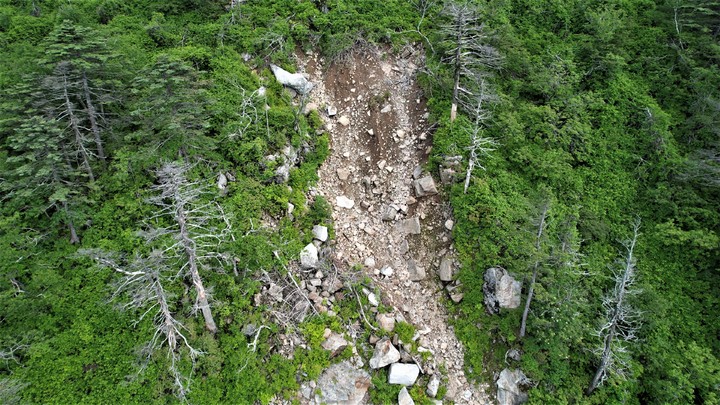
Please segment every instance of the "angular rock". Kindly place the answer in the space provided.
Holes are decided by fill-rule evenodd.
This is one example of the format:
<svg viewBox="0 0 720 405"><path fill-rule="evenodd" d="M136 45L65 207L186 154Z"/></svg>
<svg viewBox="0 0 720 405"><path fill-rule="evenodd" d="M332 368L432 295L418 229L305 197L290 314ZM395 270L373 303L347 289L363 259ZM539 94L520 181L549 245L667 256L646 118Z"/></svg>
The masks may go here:
<svg viewBox="0 0 720 405"><path fill-rule="evenodd" d="M400 253L404 255L406 253L409 251L409 245L406 239L401 242L400 249Z"/></svg>
<svg viewBox="0 0 720 405"><path fill-rule="evenodd" d="M343 168L339 168L336 172L338 177L341 181L346 181L349 177L351 173L348 169Z"/></svg>
<svg viewBox="0 0 720 405"><path fill-rule="evenodd" d="M420 222L418 217L413 217L401 221L397 223L397 230L405 234L420 234L421 232Z"/></svg>
<svg viewBox="0 0 720 405"><path fill-rule="evenodd" d="M397 209L395 207L391 206L387 205L389 206L385 206L382 210L381 217L382 221L392 221L394 220L397 213Z"/></svg>
<svg viewBox="0 0 720 405"><path fill-rule="evenodd" d="M457 174L455 170L450 168L442 168L440 171L440 177L442 184L453 184L457 176Z"/></svg>
<svg viewBox="0 0 720 405"><path fill-rule="evenodd" d="M331 352L331 357L334 357L338 355L347 347L349 343L339 334L332 332L327 338L321 345L323 349L327 350Z"/></svg>
<svg viewBox="0 0 720 405"><path fill-rule="evenodd" d="M418 266L414 259L409 259L407 262L409 277L410 281L420 281L426 279L426 273L424 268Z"/></svg>
<svg viewBox="0 0 720 405"><path fill-rule="evenodd" d="M420 371L418 366L415 364L395 363L390 366L388 377L388 382L391 384L398 384L406 386L410 386L414 384L418 377Z"/></svg>
<svg viewBox="0 0 720 405"><path fill-rule="evenodd" d="M318 255L318 251L316 247L311 243L306 246L300 253L300 263L302 268L307 269L314 269L318 267L319 263Z"/></svg>
<svg viewBox="0 0 720 405"><path fill-rule="evenodd" d="M220 190L224 190L227 187L228 179L225 174L221 173L218 176L217 186Z"/></svg>
<svg viewBox="0 0 720 405"><path fill-rule="evenodd" d="M349 405L357 405L362 404L368 389L371 385L371 377L366 371L356 368L348 360L334 365L326 369L318 379L317 388L316 403L340 404Z"/></svg>
<svg viewBox="0 0 720 405"><path fill-rule="evenodd" d="M353 208L355 204L353 200L350 199L345 196L337 196L336 199L336 205L341 208L349 209Z"/></svg>
<svg viewBox="0 0 720 405"><path fill-rule="evenodd" d="M426 394L430 397L436 397L440 384L440 379L437 374L434 374L429 382L428 382L426 390Z"/></svg>
<svg viewBox="0 0 720 405"><path fill-rule="evenodd" d="M332 117L336 115L338 111L337 108L337 107L329 105L327 107L327 113L329 117Z"/></svg>
<svg viewBox="0 0 720 405"><path fill-rule="evenodd" d="M379 306L379 302L376 295L375 294L371 292L367 296L369 303L374 307L375 307Z"/></svg>
<svg viewBox="0 0 720 405"><path fill-rule="evenodd" d="M369 362L370 367L373 369L378 369L397 362L401 357L400 353L387 338L377 341L373 355Z"/></svg>
<svg viewBox="0 0 720 405"><path fill-rule="evenodd" d="M521 284L508 274L506 274L501 278L496 290L496 294L500 308L507 308L512 309L520 307L521 295Z"/></svg>
<svg viewBox="0 0 720 405"><path fill-rule="evenodd" d="M497 400L499 405L517 405L525 403L528 398L527 394L521 391L519 385L527 381L527 378L522 371L518 369L511 371L506 368L501 372L497 382Z"/></svg>
<svg viewBox="0 0 720 405"><path fill-rule="evenodd" d="M521 287L520 283L510 276L504 268L497 267L487 269L484 275L483 293L484 295L484 302L488 313L493 314L498 313L501 308L517 308L520 304L520 297Z"/></svg>
<svg viewBox="0 0 720 405"><path fill-rule="evenodd" d="M271 283L268 289L268 295L276 301L282 301L283 297L282 291L282 287L279 286L273 283Z"/></svg>
<svg viewBox="0 0 720 405"><path fill-rule="evenodd" d="M433 195L438 193L435 183L431 176L426 176L414 181L415 193L417 197L421 197Z"/></svg>
<svg viewBox="0 0 720 405"><path fill-rule="evenodd" d="M391 332L394 330L395 324L395 317L387 314L379 314L375 317L381 329L387 332Z"/></svg>
<svg viewBox="0 0 720 405"><path fill-rule="evenodd" d="M413 173L412 175L414 180L416 180L420 178L422 174L422 168L421 166L417 166L413 169Z"/></svg>
<svg viewBox="0 0 720 405"><path fill-rule="evenodd" d="M304 95L310 92L314 86L311 82L310 82L301 74L297 73L293 74L271 63L270 67L277 80L283 85L288 87Z"/></svg>
<svg viewBox="0 0 720 405"><path fill-rule="evenodd" d="M326 278L323 282L322 285L323 289L329 293L329 294L333 294L342 289L343 287L343 283L337 278L333 278L331 281L330 278Z"/></svg>
<svg viewBox="0 0 720 405"><path fill-rule="evenodd" d="M312 231L314 238L322 242L323 242L327 241L328 237L328 228L324 226L320 225L315 225Z"/></svg>
<svg viewBox="0 0 720 405"><path fill-rule="evenodd" d="M243 327L242 332L243 334L248 337L252 336L256 333L257 329L256 325L252 324L247 324Z"/></svg>
<svg viewBox="0 0 720 405"><path fill-rule="evenodd" d="M453 280L453 260L448 257L443 257L440 264L439 269L439 277L441 281L449 282Z"/></svg>
<svg viewBox="0 0 720 405"><path fill-rule="evenodd" d="M398 395L398 405L415 405L415 403L408 392L406 387L403 387L400 391Z"/></svg>
<svg viewBox="0 0 720 405"><path fill-rule="evenodd" d="M386 265L385 267L384 265L380 271L381 274L387 277L391 277L393 275L394 271L392 267Z"/></svg>
<svg viewBox="0 0 720 405"><path fill-rule="evenodd" d="M375 268L376 264L374 257L367 257L364 261L364 265L369 268Z"/></svg>
<svg viewBox="0 0 720 405"><path fill-rule="evenodd" d="M346 127L350 125L350 121L348 117L343 115L338 120L338 121L341 125Z"/></svg>

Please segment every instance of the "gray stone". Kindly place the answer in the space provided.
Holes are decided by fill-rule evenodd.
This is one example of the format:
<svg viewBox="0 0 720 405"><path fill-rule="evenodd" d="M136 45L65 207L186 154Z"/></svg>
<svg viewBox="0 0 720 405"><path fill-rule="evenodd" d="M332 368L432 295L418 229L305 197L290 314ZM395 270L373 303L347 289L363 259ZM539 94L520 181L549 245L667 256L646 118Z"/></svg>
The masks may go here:
<svg viewBox="0 0 720 405"><path fill-rule="evenodd" d="M391 332L394 330L395 324L395 317L387 314L379 314L375 317L381 329L387 332Z"/></svg>
<svg viewBox="0 0 720 405"><path fill-rule="evenodd" d="M374 257L367 257L364 261L364 265L369 268L375 268L376 264Z"/></svg>
<svg viewBox="0 0 720 405"><path fill-rule="evenodd" d="M306 246L300 253L300 263L302 268L307 269L315 269L319 265L318 252L317 247L311 243Z"/></svg>
<svg viewBox="0 0 720 405"><path fill-rule="evenodd" d="M395 363L390 366L388 377L388 382L391 384L398 384L406 386L410 386L414 384L418 377L420 371L418 366L415 364Z"/></svg>
<svg viewBox="0 0 720 405"><path fill-rule="evenodd" d="M381 217L382 221L392 221L394 220L397 213L397 209L395 207L391 206L387 205L389 206L385 206L382 210Z"/></svg>
<svg viewBox="0 0 720 405"><path fill-rule="evenodd" d="M450 219L447 219L444 224L445 228L449 231L453 231L452 230L454 226L454 221Z"/></svg>
<svg viewBox="0 0 720 405"><path fill-rule="evenodd" d="M316 403L338 404L349 405L358 405L363 403L368 389L371 385L371 377L366 371L356 368L348 360L340 363L333 365L326 369L318 379L317 388L319 392L316 396Z"/></svg>
<svg viewBox="0 0 720 405"><path fill-rule="evenodd" d="M496 294L498 301L500 307L512 309L520 307L521 295L521 284L508 274L506 274L501 278L496 290Z"/></svg>
<svg viewBox="0 0 720 405"><path fill-rule="evenodd" d="M318 240L323 242L327 241L328 237L328 228L324 226L320 225L315 225L312 231L314 238Z"/></svg>
<svg viewBox="0 0 720 405"><path fill-rule="evenodd" d="M342 181L346 181L349 177L351 173L350 172L348 169L340 168L336 171L338 178Z"/></svg>
<svg viewBox="0 0 720 405"><path fill-rule="evenodd" d="M422 174L422 170L421 166L417 166L413 169L413 173L412 175L414 180L416 180L420 178Z"/></svg>
<svg viewBox="0 0 720 405"><path fill-rule="evenodd" d="M282 287L278 286L277 284L271 283L267 291L270 296L271 297L276 301L282 301L283 297L282 291Z"/></svg>
<svg viewBox="0 0 720 405"><path fill-rule="evenodd" d="M415 403L408 392L406 387L403 387L400 391L398 395L398 405L415 405Z"/></svg>
<svg viewBox="0 0 720 405"><path fill-rule="evenodd" d="M393 275L394 271L392 267L386 265L385 267L384 265L380 271L381 274L387 277L391 277Z"/></svg>
<svg viewBox="0 0 720 405"><path fill-rule="evenodd" d="M324 290L328 292L329 294L333 294L343 288L343 283L337 278L331 279L327 278L323 281L322 285Z"/></svg>
<svg viewBox="0 0 720 405"><path fill-rule="evenodd" d="M350 121L348 117L343 115L338 120L338 121L341 125L346 127L350 125Z"/></svg>
<svg viewBox="0 0 720 405"><path fill-rule="evenodd" d="M426 274L425 269L417 265L414 259L409 259L407 262L409 277L410 281L420 281L426 279Z"/></svg>
<svg viewBox="0 0 720 405"><path fill-rule="evenodd" d="M292 89L303 95L309 93L312 89L315 86L305 78L302 74L296 73L290 73L276 65L271 64L270 67L277 80L283 85Z"/></svg>
<svg viewBox="0 0 720 405"><path fill-rule="evenodd" d="M501 372L497 382L497 401L499 405L517 405L525 403L528 398L527 394L521 391L519 385L526 382L527 378L522 371L518 369L511 371L506 368Z"/></svg>
<svg viewBox="0 0 720 405"><path fill-rule="evenodd" d="M442 183L445 184L451 184L455 181L457 174L455 170L450 168L442 168L440 171L440 178Z"/></svg>
<svg viewBox="0 0 720 405"><path fill-rule="evenodd" d="M409 251L409 245L406 239L401 242L400 249L400 254L404 254L403 255Z"/></svg>
<svg viewBox="0 0 720 405"><path fill-rule="evenodd" d="M426 176L414 181L415 193L417 197L421 197L433 195L438 193L435 183L431 176Z"/></svg>
<svg viewBox="0 0 720 405"><path fill-rule="evenodd" d="M440 384L440 379L437 374L434 374L429 382L428 382L426 390L426 394L430 397L436 397Z"/></svg>
<svg viewBox="0 0 720 405"><path fill-rule="evenodd" d="M242 332L243 334L248 337L252 336L256 333L257 329L256 325L252 324L247 324L243 327Z"/></svg>
<svg viewBox="0 0 720 405"><path fill-rule="evenodd" d="M336 199L336 205L341 208L349 209L353 208L355 204L353 200L350 199L345 196L337 196Z"/></svg>
<svg viewBox="0 0 720 405"><path fill-rule="evenodd" d="M334 357L338 355L347 347L349 343L339 334L332 332L327 338L321 345L323 349L327 350L331 352L331 357Z"/></svg>
<svg viewBox="0 0 720 405"><path fill-rule="evenodd" d="M369 362L370 367L373 369L378 369L397 362L401 357L400 353L386 337L376 343L375 349L372 357Z"/></svg>
<svg viewBox="0 0 720 405"><path fill-rule="evenodd" d="M439 269L439 276L441 281L449 282L453 280L453 260L448 257L443 257L440 264Z"/></svg>
<svg viewBox="0 0 720 405"><path fill-rule="evenodd" d="M221 173L218 176L218 178L217 185L220 190L224 190L227 187L228 179L225 174Z"/></svg>
<svg viewBox="0 0 720 405"><path fill-rule="evenodd" d="M338 111L336 106L328 105L327 108L327 113L329 117L332 117L336 115Z"/></svg>
<svg viewBox="0 0 720 405"><path fill-rule="evenodd" d="M507 308L511 309L519 307L520 303L521 284L508 274L506 270L499 267L493 267L485 271L483 289L484 297L484 301L487 311L491 314L498 313L501 308Z"/></svg>
<svg viewBox="0 0 720 405"><path fill-rule="evenodd" d="M369 303L374 307L375 307L379 306L379 302L376 295L375 294L371 292L367 296Z"/></svg>
<svg viewBox="0 0 720 405"><path fill-rule="evenodd" d="M406 234L420 234L421 232L420 222L418 217L413 217L398 222L396 226L399 231Z"/></svg>

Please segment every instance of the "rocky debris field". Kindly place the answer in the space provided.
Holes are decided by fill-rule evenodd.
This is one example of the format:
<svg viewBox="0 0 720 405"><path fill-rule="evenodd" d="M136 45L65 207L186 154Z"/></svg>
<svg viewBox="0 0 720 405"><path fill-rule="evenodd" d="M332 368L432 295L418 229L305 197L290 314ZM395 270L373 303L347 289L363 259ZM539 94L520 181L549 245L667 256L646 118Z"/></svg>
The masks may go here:
<svg viewBox="0 0 720 405"><path fill-rule="evenodd" d="M411 386L421 374L428 376L426 391L433 398L442 384L445 392L444 399L459 404L489 403L482 387L469 383L464 374L463 348L448 322L445 300L458 302L463 299L462 286L455 280L458 268L452 243L453 222L449 205L441 197L441 184L422 168L431 150L431 128L424 99L415 81L415 73L423 62L421 54L408 49L398 56L376 49L366 49L357 52L344 62L324 66L323 60L314 55L302 57L301 66L313 86L305 110L318 110L331 137L331 154L319 171L319 181L308 198L323 196L333 207L335 237L330 259L341 272L360 268L372 281L378 292L363 291L371 305L391 308L389 313L376 315L376 321L383 329L391 331L396 320L412 324L417 332L411 342L372 339L373 355L367 363L359 358L333 366L317 381L305 386L303 400L307 403L363 403L368 397L361 395L367 389L361 367L375 369L387 366L390 383ZM354 367L346 382L362 390L342 393L343 400L335 399L339 391L326 391L338 369ZM300 255L301 266L309 269L317 258L317 246L309 245ZM344 338L328 335L327 350L339 350ZM408 346L415 344L417 354L425 352L426 362L412 357ZM401 403L412 403L405 390L397 400ZM362 317L371 317L377 310L373 308Z"/></svg>

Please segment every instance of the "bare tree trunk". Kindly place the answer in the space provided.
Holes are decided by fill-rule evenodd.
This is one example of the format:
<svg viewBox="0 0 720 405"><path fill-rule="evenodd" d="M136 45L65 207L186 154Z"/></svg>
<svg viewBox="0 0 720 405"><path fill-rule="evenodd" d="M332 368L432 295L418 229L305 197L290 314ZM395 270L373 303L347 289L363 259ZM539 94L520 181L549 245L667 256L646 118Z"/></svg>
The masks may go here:
<svg viewBox="0 0 720 405"><path fill-rule="evenodd" d="M88 115L91 126L91 130L93 133L97 151L98 157L104 164L106 160L106 158L100 132L101 132L97 122L97 112L93 104L87 77L86 72L83 70L82 79L83 88Z"/></svg>
<svg viewBox="0 0 720 405"><path fill-rule="evenodd" d="M595 375L586 391L586 395L590 395L602 382L605 374L609 366L610 366L612 353L611 350L612 344L615 334L615 326L613 325L604 340L604 347L599 367Z"/></svg>
<svg viewBox="0 0 720 405"><path fill-rule="evenodd" d="M82 157L82 163L91 181L94 182L95 178L90 163L90 159L85 147L83 137L79 127L78 119L74 112L74 109L70 100L68 92L67 76L63 73L63 94L66 112L70 121L70 125L75 136L75 141Z"/></svg>
<svg viewBox="0 0 720 405"><path fill-rule="evenodd" d="M452 101L450 122L452 122L456 119L459 97L459 93L461 73L462 66L461 63L461 46L462 34L458 31L457 38L457 47L455 52L454 61L454 81Z"/></svg>
<svg viewBox="0 0 720 405"><path fill-rule="evenodd" d="M533 274L531 280L522 317L519 337L522 338L525 336L526 332L527 319L534 293L534 288L537 278L538 271L540 266L540 261L541 243L544 230L545 229L547 216L550 208L550 203L546 202L542 210L540 217L537 234L536 235L535 246L536 260L534 264Z"/></svg>
<svg viewBox="0 0 720 405"><path fill-rule="evenodd" d="M195 243L188 233L185 213L184 209L181 205L176 211L176 219L180 227L180 235L185 253L187 256L191 277L197 294L197 305L204 317L206 328L213 334L217 332L217 327L213 317L207 297L207 294L200 276L197 264L197 255L195 247Z"/></svg>
<svg viewBox="0 0 720 405"><path fill-rule="evenodd" d="M638 293L638 289L632 289L635 282L635 262L634 251L639 233L640 222L638 218L634 225L632 239L624 243L627 253L622 261L622 268L616 275L616 281L615 286L611 294L602 301L606 311L606 321L600 328L598 334L604 338L598 368L591 382L586 391L586 395L589 395L607 379L608 375L612 372L622 376L623 372L624 361L619 355L626 351L624 347L618 345L635 339L638 326L640 313L633 308L627 301L628 296Z"/></svg>

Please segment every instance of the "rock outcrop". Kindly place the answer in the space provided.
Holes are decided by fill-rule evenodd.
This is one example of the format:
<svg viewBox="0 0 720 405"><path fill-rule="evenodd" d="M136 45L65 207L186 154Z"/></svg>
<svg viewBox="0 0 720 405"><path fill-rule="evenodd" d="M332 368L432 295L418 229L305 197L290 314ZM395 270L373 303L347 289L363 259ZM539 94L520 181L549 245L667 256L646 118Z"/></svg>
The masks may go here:
<svg viewBox="0 0 720 405"><path fill-rule="evenodd" d="M521 292L521 284L517 281L502 268L498 267L494 267L487 270L484 275L484 286L483 284L484 300L487 311L491 314L498 313L500 308L507 308L511 309L518 308L520 304Z"/></svg>
<svg viewBox="0 0 720 405"><path fill-rule="evenodd" d="M278 66L271 64L270 67L272 71L279 83L292 89L303 95L304 95L310 92L314 86L302 74L298 73L293 74L285 70Z"/></svg>
<svg viewBox="0 0 720 405"><path fill-rule="evenodd" d="M372 385L371 381L371 377L366 371L356 368L349 361L345 361L331 366L318 378L317 386L319 393L315 396L316 403L355 405L365 403L365 398L368 388Z"/></svg>
<svg viewBox="0 0 720 405"><path fill-rule="evenodd" d="M527 394L521 391L520 385L528 380L522 371L518 369L511 371L508 369L503 369L497 381L497 401L499 405L517 405L525 403L528 398Z"/></svg>

